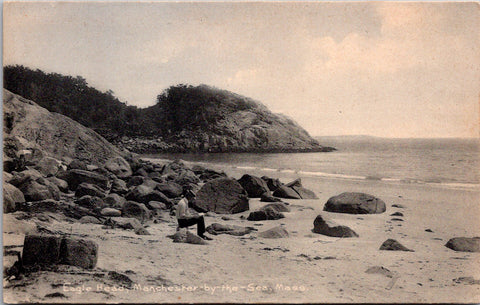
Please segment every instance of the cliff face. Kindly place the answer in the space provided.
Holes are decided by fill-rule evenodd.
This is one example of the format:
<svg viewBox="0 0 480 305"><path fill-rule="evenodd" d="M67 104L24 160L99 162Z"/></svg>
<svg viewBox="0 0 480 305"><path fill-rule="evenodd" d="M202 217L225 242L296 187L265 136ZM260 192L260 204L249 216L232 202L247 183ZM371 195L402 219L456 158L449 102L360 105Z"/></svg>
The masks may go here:
<svg viewBox="0 0 480 305"><path fill-rule="evenodd" d="M143 152L152 151L191 152L290 152L329 151L334 149L327 147L323 147L295 122L288 117L270 112L263 104L253 100L225 90L216 89L205 85L196 87L188 86L172 87L159 97L157 105L143 110L161 115L158 119L164 127L164 134L156 139L142 140L123 139L122 143L131 150Z"/></svg>
<svg viewBox="0 0 480 305"><path fill-rule="evenodd" d="M79 159L87 161L94 164L98 164L110 158L118 156L122 154L119 150L94 131L82 125L63 115L56 113L52 113L33 102L4 89L3 94L4 128L4 141L6 144L10 141L19 141L25 146L34 146L25 148L38 148L55 158L60 159Z"/></svg>

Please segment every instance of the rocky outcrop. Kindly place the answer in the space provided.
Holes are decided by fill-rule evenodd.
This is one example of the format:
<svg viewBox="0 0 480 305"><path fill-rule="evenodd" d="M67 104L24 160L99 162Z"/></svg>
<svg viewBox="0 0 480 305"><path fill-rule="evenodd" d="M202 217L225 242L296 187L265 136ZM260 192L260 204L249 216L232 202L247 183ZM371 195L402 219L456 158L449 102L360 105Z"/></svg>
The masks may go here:
<svg viewBox="0 0 480 305"><path fill-rule="evenodd" d="M456 251L465 252L480 252L480 237L475 237L471 238L465 237L457 237L450 239L445 245L446 247Z"/></svg>
<svg viewBox="0 0 480 305"><path fill-rule="evenodd" d="M246 193L242 186L234 179L228 178L219 178L206 182L197 193L194 203L195 209L204 212L214 212L218 213L231 214L243 212L249 209L249 201Z"/></svg>
<svg viewBox="0 0 480 305"><path fill-rule="evenodd" d="M340 213L359 214L375 214L382 213L386 211L386 207L385 202L371 195L363 193L357 193L347 192L330 198L327 202L324 207L324 211Z"/></svg>
<svg viewBox="0 0 480 305"><path fill-rule="evenodd" d="M111 158L123 155L118 149L92 130L87 128L67 117L63 115L49 111L41 107L34 102L12 93L4 89L3 94L4 128L4 133L7 138L16 137L24 139L31 147L24 147L20 149L38 148L39 147L51 157L61 160L74 159L85 160L91 163L100 164Z"/></svg>
<svg viewBox="0 0 480 305"><path fill-rule="evenodd" d="M346 226L340 225L329 219L325 219L319 214L314 221L314 227L312 231L315 233L333 237L358 237L358 234L350 228Z"/></svg>
<svg viewBox="0 0 480 305"><path fill-rule="evenodd" d="M284 115L271 113L262 103L234 93L203 85L196 87L182 85L169 88L164 94L160 96L157 105L141 110L145 113L160 113L163 129L161 138L124 138L118 143L131 151L140 152L153 152L157 151L180 152L295 152L318 151L330 151L334 149L322 146L294 121Z"/></svg>

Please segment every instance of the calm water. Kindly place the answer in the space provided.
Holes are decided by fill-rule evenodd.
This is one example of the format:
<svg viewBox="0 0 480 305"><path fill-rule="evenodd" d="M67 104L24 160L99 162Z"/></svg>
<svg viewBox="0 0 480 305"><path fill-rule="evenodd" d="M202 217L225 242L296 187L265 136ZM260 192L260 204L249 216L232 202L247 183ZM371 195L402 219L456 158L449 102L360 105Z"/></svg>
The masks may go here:
<svg viewBox="0 0 480 305"><path fill-rule="evenodd" d="M336 147L339 151L327 153L254 154L246 153L202 154L166 154L148 155L144 157L164 159L182 159L186 161L200 162L207 165L211 163L238 167L247 169L256 168L269 169L290 172L297 172L303 175L329 177L343 179L369 179L391 181L396 181L400 183L430 183L469 187L477 187L480 183L480 139L391 139L364 137L319 137L320 144Z"/></svg>

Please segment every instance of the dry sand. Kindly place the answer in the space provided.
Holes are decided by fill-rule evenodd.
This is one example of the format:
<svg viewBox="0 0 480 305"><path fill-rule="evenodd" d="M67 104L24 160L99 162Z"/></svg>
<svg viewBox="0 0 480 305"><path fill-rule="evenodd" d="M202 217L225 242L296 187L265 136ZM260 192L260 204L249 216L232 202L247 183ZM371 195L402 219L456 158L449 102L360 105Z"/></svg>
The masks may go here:
<svg viewBox="0 0 480 305"><path fill-rule="evenodd" d="M476 302L480 302L480 285L457 284L453 279L469 276L480 279L480 253L455 252L443 246L449 239L458 236L480 236L478 217L480 213L479 196L480 190L463 190L442 188L426 185L393 184L377 181L352 181L302 177L303 185L317 193L319 200L285 200L291 204L292 211L281 220L252 222L240 218L241 214L248 217L248 212L231 215L234 220L224 221L220 215L205 218L207 225L215 222L254 227L261 231L280 225L287 229L291 236L281 239L266 239L257 237L257 231L242 237L227 235L214 236L207 246L175 243L165 236L175 233L175 219L166 213L163 215L164 223L152 224L147 228L152 235L140 236L125 230L102 229L100 225L73 223L52 220L43 224L50 228L95 240L99 245L99 259L95 272L116 271L129 276L136 287L119 291L122 286L117 282L87 274L70 274L43 271L20 282L4 282L4 302L131 302L140 303L189 302L290 302L294 303L315 302ZM323 212L323 206L328 198L346 191L361 191L377 196L387 202L387 212L377 215L353 215ZM349 226L359 234L359 238L334 238L312 233L313 221L318 214L326 215L340 224ZM23 234L35 226L32 221L17 221L14 214L5 214L4 219L4 244L22 244ZM379 246L388 238L395 239L416 252L380 251ZM279 177L285 183L297 175L274 172L250 172L252 174ZM364 272L371 266L382 266L393 272L390 277L380 274L371 274ZM222 168L230 175L237 178L248 171L229 168ZM404 221L391 221L390 213L402 212ZM254 210L266 203L254 199L250 201L250 209ZM45 294L59 292L67 297L46 298ZM391 204L401 204L405 208L393 208ZM163 291L169 288L182 291ZM80 291L67 291L74 288Z"/></svg>

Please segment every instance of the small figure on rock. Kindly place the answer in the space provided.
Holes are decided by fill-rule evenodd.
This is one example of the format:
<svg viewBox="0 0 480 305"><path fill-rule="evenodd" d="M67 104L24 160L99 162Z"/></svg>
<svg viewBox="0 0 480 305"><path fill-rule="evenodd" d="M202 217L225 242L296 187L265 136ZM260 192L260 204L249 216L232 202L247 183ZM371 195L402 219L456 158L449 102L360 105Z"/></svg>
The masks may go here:
<svg viewBox="0 0 480 305"><path fill-rule="evenodd" d="M176 211L176 215L178 223L177 232L181 228L186 228L190 226L197 225L197 235L206 240L213 240L209 237L204 235L205 231L206 231L205 227L204 214L202 213L193 213L191 209L188 208L188 203L192 196L187 194L187 198L182 194L181 199L177 204Z"/></svg>

